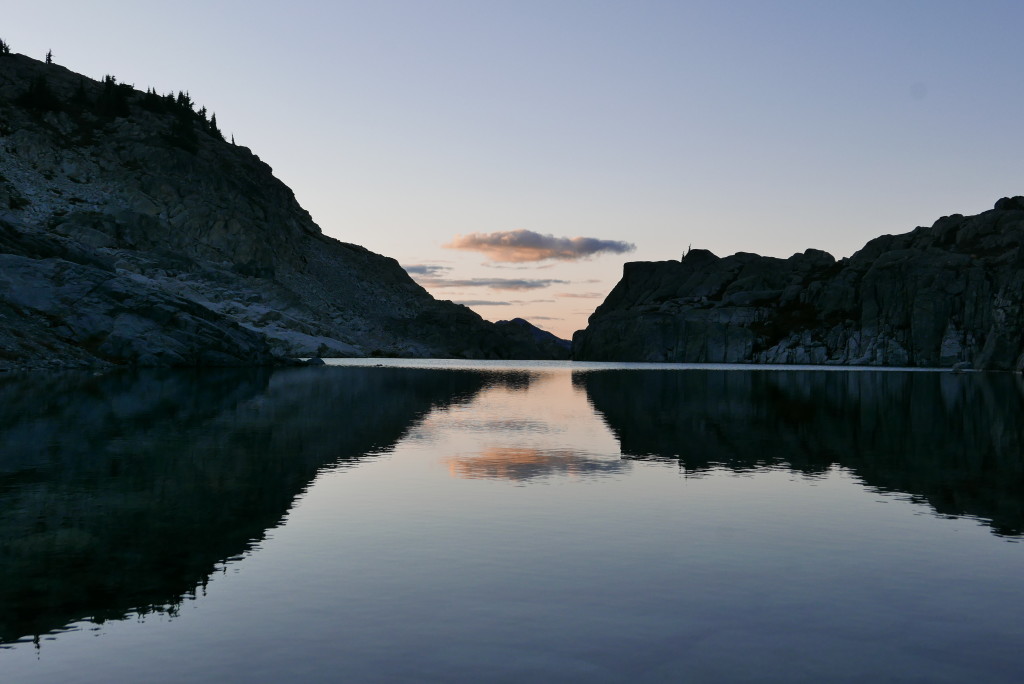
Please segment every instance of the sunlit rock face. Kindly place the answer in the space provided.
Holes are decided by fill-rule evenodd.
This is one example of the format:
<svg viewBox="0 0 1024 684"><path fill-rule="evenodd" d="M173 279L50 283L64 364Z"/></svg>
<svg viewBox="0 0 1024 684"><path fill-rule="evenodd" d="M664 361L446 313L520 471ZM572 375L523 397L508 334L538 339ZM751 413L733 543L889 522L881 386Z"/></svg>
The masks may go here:
<svg viewBox="0 0 1024 684"><path fill-rule="evenodd" d="M888 366L951 367L963 362L984 369L1022 369L1024 358L1024 197L1002 198L993 209L974 216L951 215L906 234L877 237L852 256L838 261L823 251L811 250L783 259L740 253L722 259L704 250L692 250L679 261L626 263L622 279L590 318L588 327L573 338L574 357L581 360L871 365Z"/></svg>
<svg viewBox="0 0 1024 684"><path fill-rule="evenodd" d="M537 343L527 331L496 327L465 307L432 299L394 260L325 236L287 188L253 152L223 139L215 123L189 101L142 92L111 80L97 82L54 64L45 64L20 55L0 55L0 320L0 365L224 365L267 362L278 356L435 356L481 358L551 358L553 347Z"/></svg>

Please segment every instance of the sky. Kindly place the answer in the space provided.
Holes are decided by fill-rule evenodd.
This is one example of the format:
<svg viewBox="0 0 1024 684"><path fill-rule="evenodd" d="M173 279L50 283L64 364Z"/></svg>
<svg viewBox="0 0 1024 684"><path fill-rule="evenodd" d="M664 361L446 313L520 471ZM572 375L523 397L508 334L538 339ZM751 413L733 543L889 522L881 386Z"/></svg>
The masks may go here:
<svg viewBox="0 0 1024 684"><path fill-rule="evenodd" d="M692 246L724 256L740 251L784 258L811 247L848 257L874 236L907 232L947 214L984 212L1000 197L1024 194L1024 157L1018 144L1024 113L1020 69L1024 62L1024 3L979 0L733 1L478 0L246 1L52 0L6 6L0 36L14 51L41 59L52 49L54 62L97 79L107 74L139 88L187 92L216 116L221 129L269 163L326 234L395 258L436 297L465 303L489 320L523 317L565 338L581 327L622 275L623 262L677 259Z"/></svg>

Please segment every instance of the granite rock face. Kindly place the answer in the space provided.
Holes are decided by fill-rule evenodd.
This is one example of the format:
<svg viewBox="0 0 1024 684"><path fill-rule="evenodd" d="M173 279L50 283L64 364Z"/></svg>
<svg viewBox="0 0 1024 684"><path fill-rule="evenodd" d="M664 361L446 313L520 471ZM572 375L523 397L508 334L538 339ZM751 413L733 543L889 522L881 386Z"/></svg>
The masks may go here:
<svg viewBox="0 0 1024 684"><path fill-rule="evenodd" d="M224 141L214 121L180 92L177 98L138 91L109 77L100 83L58 66L12 54L0 56L0 298L0 366L125 364L148 365L191 365L263 363L279 357L384 355L484 358L549 358L528 334L510 334L464 307L433 299L394 260L326 236L264 162L246 148Z"/></svg>
<svg viewBox="0 0 1024 684"><path fill-rule="evenodd" d="M622 279L572 340L575 359L664 362L758 363L938 367L971 366L982 369L1022 370L1024 359L1024 196L1000 199L993 209L974 216L953 215L905 234L875 238L852 256L838 261L827 253L811 249L784 260L744 253L721 258L705 250L691 250L679 261L626 263Z"/></svg>

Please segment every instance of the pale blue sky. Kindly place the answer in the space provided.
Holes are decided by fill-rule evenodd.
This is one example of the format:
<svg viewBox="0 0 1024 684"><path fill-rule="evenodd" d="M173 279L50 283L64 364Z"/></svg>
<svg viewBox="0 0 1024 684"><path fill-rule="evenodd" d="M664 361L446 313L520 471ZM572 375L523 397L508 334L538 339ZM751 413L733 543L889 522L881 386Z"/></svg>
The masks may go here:
<svg viewBox="0 0 1024 684"><path fill-rule="evenodd" d="M875 235L908 231L948 213L979 213L1003 195L1024 194L1024 158L1017 143L1024 114L1024 90L1020 86L1024 2L557 2L82 2L53 1L6 6L0 36L16 51L40 58L51 48L58 63L98 79L107 73L141 88L190 91L194 100L217 114L221 128L268 161L326 233L416 265L445 265L444 278L463 281L502 278L567 281L525 291L430 286L441 299L513 302L502 306L473 306L488 319L525 316L565 336L585 325L586 316L617 281L624 261L676 258L691 244L724 255L743 250L783 257L812 246L846 257ZM636 252L598 256L589 261L494 265L481 254L443 248L456 234L521 230L634 242Z"/></svg>

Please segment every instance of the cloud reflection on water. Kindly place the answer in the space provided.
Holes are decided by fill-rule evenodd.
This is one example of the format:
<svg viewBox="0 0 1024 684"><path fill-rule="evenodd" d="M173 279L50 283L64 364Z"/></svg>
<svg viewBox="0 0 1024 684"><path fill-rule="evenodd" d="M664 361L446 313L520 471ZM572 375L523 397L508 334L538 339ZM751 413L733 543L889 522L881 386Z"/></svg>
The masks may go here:
<svg viewBox="0 0 1024 684"><path fill-rule="evenodd" d="M513 481L523 481L552 476L589 477L621 474L632 465L627 461L602 459L586 453L565 449L547 449L516 447L489 447L480 452L449 457L443 460L453 477L472 479L505 479Z"/></svg>

